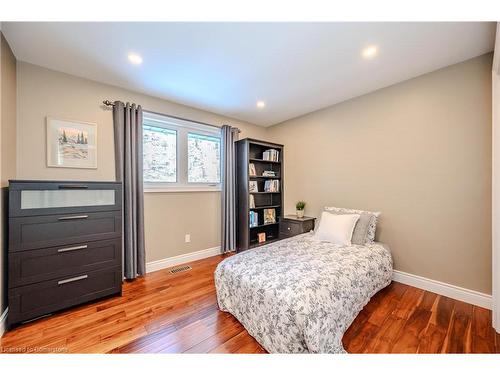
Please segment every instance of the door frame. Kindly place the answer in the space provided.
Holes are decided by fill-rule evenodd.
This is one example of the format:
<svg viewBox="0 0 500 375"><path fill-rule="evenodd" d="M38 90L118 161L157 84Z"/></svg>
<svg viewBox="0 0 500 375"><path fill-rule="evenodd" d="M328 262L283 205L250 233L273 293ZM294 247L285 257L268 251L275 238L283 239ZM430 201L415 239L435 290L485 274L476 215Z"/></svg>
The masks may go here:
<svg viewBox="0 0 500 375"><path fill-rule="evenodd" d="M496 331L500 333L500 23L497 23L496 37L492 71L492 323Z"/></svg>

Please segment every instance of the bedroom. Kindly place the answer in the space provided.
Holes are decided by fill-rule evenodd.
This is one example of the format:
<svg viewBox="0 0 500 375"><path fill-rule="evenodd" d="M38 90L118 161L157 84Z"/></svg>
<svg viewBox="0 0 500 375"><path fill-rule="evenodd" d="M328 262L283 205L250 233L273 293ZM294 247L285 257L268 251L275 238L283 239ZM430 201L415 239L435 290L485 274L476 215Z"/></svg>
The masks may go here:
<svg viewBox="0 0 500 375"><path fill-rule="evenodd" d="M496 22L365 22L100 22L20 22L23 17L1 19L1 121L2 233L0 347L4 358L10 353L494 353L500 352L498 245L498 152L498 117L499 40Z"/></svg>

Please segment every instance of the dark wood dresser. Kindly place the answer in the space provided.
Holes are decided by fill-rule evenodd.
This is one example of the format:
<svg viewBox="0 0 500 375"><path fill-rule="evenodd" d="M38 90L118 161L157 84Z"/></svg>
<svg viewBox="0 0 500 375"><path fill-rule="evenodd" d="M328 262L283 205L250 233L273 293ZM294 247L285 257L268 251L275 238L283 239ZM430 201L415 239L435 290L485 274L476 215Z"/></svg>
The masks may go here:
<svg viewBox="0 0 500 375"><path fill-rule="evenodd" d="M291 237L308 232L314 230L316 218L312 217L305 217L299 218L294 215L285 215L282 220L280 224L280 237L285 238Z"/></svg>
<svg viewBox="0 0 500 375"><path fill-rule="evenodd" d="M110 182L37 181L11 180L9 185L8 292L8 328L18 323L99 298L121 293L122 273L122 183Z"/></svg>

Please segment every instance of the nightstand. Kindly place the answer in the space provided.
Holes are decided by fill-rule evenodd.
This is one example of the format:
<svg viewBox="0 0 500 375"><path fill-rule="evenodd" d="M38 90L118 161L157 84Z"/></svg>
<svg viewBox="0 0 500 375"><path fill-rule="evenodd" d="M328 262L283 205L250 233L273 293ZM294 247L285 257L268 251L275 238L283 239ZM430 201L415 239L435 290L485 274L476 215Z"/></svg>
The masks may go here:
<svg viewBox="0 0 500 375"><path fill-rule="evenodd" d="M283 217L280 223L280 237L285 238L295 236L301 234L306 233L314 229L315 222L316 218L304 216L303 218L299 218L294 215L287 215Z"/></svg>

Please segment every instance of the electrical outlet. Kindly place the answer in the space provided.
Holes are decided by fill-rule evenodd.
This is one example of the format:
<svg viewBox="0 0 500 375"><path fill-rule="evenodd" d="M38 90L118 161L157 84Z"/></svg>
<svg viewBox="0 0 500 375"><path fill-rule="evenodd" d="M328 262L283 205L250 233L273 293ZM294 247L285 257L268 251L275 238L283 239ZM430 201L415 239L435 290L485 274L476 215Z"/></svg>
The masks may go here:
<svg viewBox="0 0 500 375"><path fill-rule="evenodd" d="M185 243L187 243L191 242L190 234L186 234L185 237Z"/></svg>

